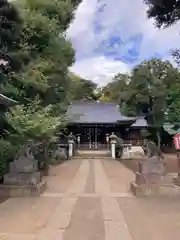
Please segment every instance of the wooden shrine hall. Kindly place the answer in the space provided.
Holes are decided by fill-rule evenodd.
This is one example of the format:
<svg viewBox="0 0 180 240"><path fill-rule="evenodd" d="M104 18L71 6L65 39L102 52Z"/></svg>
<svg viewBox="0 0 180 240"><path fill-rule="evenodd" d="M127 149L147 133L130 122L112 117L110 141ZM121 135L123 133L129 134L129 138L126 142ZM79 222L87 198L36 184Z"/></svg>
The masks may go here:
<svg viewBox="0 0 180 240"><path fill-rule="evenodd" d="M148 126L146 120L143 118L131 117L127 117L122 115L118 105L114 103L101 102L97 101L76 101L69 105L67 115L69 122L67 129L68 129L68 133L72 132L76 137L80 136L79 137L81 147L92 148L96 149L101 147L107 144L107 137L113 132L120 137L125 141L138 142L136 141L142 139L140 132L142 129L146 129Z"/></svg>

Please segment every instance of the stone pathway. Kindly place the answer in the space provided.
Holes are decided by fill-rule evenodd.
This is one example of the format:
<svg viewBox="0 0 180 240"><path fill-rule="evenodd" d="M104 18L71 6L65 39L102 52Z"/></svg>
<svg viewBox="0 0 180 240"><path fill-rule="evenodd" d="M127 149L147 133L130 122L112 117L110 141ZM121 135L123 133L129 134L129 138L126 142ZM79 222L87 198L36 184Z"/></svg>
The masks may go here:
<svg viewBox="0 0 180 240"><path fill-rule="evenodd" d="M134 178L133 173L121 164L115 161L106 159L76 159L66 162L59 166L53 167L48 178L48 189L40 198L18 198L10 199L0 205L0 239L7 240L145 240L180 240L180 206L178 198L138 199L132 196L129 190L129 184Z"/></svg>

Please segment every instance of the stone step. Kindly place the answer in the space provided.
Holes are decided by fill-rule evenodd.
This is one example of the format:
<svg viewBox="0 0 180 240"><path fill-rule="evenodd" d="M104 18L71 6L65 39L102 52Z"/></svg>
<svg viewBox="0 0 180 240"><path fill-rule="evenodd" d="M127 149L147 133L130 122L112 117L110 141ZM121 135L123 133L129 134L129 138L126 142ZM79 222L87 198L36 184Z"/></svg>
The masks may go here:
<svg viewBox="0 0 180 240"><path fill-rule="evenodd" d="M112 154L108 151L78 151L77 154L80 155L97 155L98 156L99 155L104 156Z"/></svg>
<svg viewBox="0 0 180 240"><path fill-rule="evenodd" d="M105 159L110 160L113 158L106 156L74 156L73 159Z"/></svg>
<svg viewBox="0 0 180 240"><path fill-rule="evenodd" d="M85 159L83 158L107 158L105 157L109 158L111 157L111 153L110 152L106 150L107 151L96 150L92 151L94 150L79 150L76 154L75 158L76 157Z"/></svg>
<svg viewBox="0 0 180 240"><path fill-rule="evenodd" d="M132 182L131 185L131 190L134 195L138 197L147 196L176 196L180 197L180 187L177 186L172 183L166 184L161 184L156 190L152 190L150 191L146 189L147 188L139 185L138 185L134 182Z"/></svg>

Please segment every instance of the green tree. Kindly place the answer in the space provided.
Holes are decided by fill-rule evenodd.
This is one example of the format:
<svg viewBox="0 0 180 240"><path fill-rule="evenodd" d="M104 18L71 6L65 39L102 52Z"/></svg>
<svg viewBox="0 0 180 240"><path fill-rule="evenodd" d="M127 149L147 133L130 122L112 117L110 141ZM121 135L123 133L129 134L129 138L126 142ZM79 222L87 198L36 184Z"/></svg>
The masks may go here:
<svg viewBox="0 0 180 240"><path fill-rule="evenodd" d="M161 128L165 121L165 115L167 108L167 101L168 89L174 84L177 71L168 61L164 61L157 59L152 60L143 62L134 69L133 69L130 83L128 85L128 89L121 95L120 102L121 107L125 115L136 116L145 116L147 120L149 125L155 129L155 133L157 140L158 145L160 145L160 136Z"/></svg>
<svg viewBox="0 0 180 240"><path fill-rule="evenodd" d="M13 71L20 67L16 64L20 61L18 61L17 52L19 51L20 43L20 35L22 28L22 23L21 18L18 11L14 6L14 5L6 0L0 0L0 30L1 28L0 35L0 89L6 81L7 80L7 76L10 70Z"/></svg>
<svg viewBox="0 0 180 240"><path fill-rule="evenodd" d="M101 93L102 94L101 99L107 99L109 101L118 102L121 94L124 92L127 86L129 81L130 81L130 76L127 74L117 74L112 80L112 81L105 86L102 90Z"/></svg>
<svg viewBox="0 0 180 240"><path fill-rule="evenodd" d="M6 39L7 44L2 43L0 46L3 53L2 47L8 47L5 49L9 56L16 56L16 68L12 64L5 75L6 79L1 86L1 92L12 98L17 99L20 105L14 108L6 114L6 118L13 130L9 132L5 139L18 146L26 142L29 138L35 141L46 141L46 145L50 138L50 136L54 135L56 131L61 131L61 125L63 117L67 107L68 99L68 90L70 82L68 76L68 68L74 61L74 51L71 43L66 37L65 32L73 17L75 9L80 1L72 0L73 1L43 0L19 0L9 3L2 1L0 3L0 15L2 11L1 19L6 19L0 23L4 29L0 33L1 39ZM39 101L35 101L38 97Z"/></svg>
<svg viewBox="0 0 180 240"><path fill-rule="evenodd" d="M54 116L52 113L52 105L48 105L48 106L44 108L40 107L39 100L37 100L32 103L28 105L18 105L14 107L12 107L10 111L6 113L6 115L8 122L13 128L15 132L13 136L14 137L14 141L16 141L20 140L20 142L18 143L22 144L25 143L29 140L40 141L51 139L54 135L57 129L60 129L60 127L64 127L65 125L66 120L64 116ZM20 136L22 137L19 139L19 135Z"/></svg>
<svg viewBox="0 0 180 240"><path fill-rule="evenodd" d="M69 99L74 100L84 100L82 99L96 100L97 98L95 93L96 87L97 89L97 84L89 80L87 80L73 74L74 73L69 73L70 84L69 93Z"/></svg>
<svg viewBox="0 0 180 240"><path fill-rule="evenodd" d="M37 149L36 153L42 152L40 160L37 158L42 164L43 162L44 170L48 170L49 166L49 149L51 141L54 140L54 137L57 132L62 130L66 125L66 119L62 116L53 116L53 110L51 105L49 105L44 108L40 107L39 101L35 101L28 105L20 105L13 107L10 111L6 113L7 121L13 128L15 130L13 134L11 132L10 139L11 143L15 146L17 146L20 148L25 145L31 140L33 145L38 145L38 149Z"/></svg>
<svg viewBox="0 0 180 240"><path fill-rule="evenodd" d="M180 19L180 1L178 0L170 0L172 1L164 0L160 0L162 1L156 0L145 0L145 2L149 7L147 13L148 13L148 17L153 18L154 18L158 27L166 27L172 24Z"/></svg>
<svg viewBox="0 0 180 240"><path fill-rule="evenodd" d="M157 27L168 27L172 24L175 23L180 20L180 1L178 0L170 0L172 1L164 0L160 0L162 1L156 0L146 0L145 2L149 5L148 12L148 17L152 18L155 20ZM176 77L176 80L174 84L169 89L167 97L168 106L167 111L167 118L170 123L179 125L180 119L180 113L179 115L180 110L180 106L179 97L180 89L179 72ZM173 53L173 56L179 67L180 65L180 50L176 49Z"/></svg>
<svg viewBox="0 0 180 240"><path fill-rule="evenodd" d="M21 60L22 60L21 71L13 72L2 88L4 94L17 100L22 104L27 103L33 100L38 96L42 99L41 103L44 105L61 103L64 102L67 106L67 92L69 87L68 72L68 68L74 61L74 51L70 42L67 38L64 32L72 20L75 8L80 1L60 1L54 0L50 1L34 0L19 0L14 3L21 15L23 22L20 41L21 41L21 51L19 52Z"/></svg>
<svg viewBox="0 0 180 240"><path fill-rule="evenodd" d="M167 121L172 124L173 124L175 128L179 128L180 126L180 98L179 100L180 92L180 74L178 71L174 85L173 83L168 90L167 99Z"/></svg>

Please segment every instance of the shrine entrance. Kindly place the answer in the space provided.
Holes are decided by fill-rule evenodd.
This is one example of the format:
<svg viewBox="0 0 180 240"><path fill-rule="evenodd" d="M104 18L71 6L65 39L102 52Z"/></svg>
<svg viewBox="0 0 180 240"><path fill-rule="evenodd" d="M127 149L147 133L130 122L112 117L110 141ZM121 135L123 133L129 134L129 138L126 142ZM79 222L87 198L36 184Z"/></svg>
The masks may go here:
<svg viewBox="0 0 180 240"><path fill-rule="evenodd" d="M99 149L107 149L108 147L108 143L106 139L106 133L102 127L96 126L90 126L88 127L84 127L81 129L81 133L79 135L80 140L79 144L79 148L82 149L94 149L92 150Z"/></svg>
<svg viewBox="0 0 180 240"><path fill-rule="evenodd" d="M125 141L132 137L134 139L134 134L138 136L136 138L141 137L140 129L147 129L147 124L144 119L140 119L129 117L123 116L120 111L119 106L115 103L100 102L88 101L76 101L70 104L68 108L67 115L69 121L68 125L66 129L66 135L72 133L76 137L79 149L91 149L93 150L100 149L98 150L109 149L109 143L107 140L113 131L118 137L120 137Z"/></svg>

